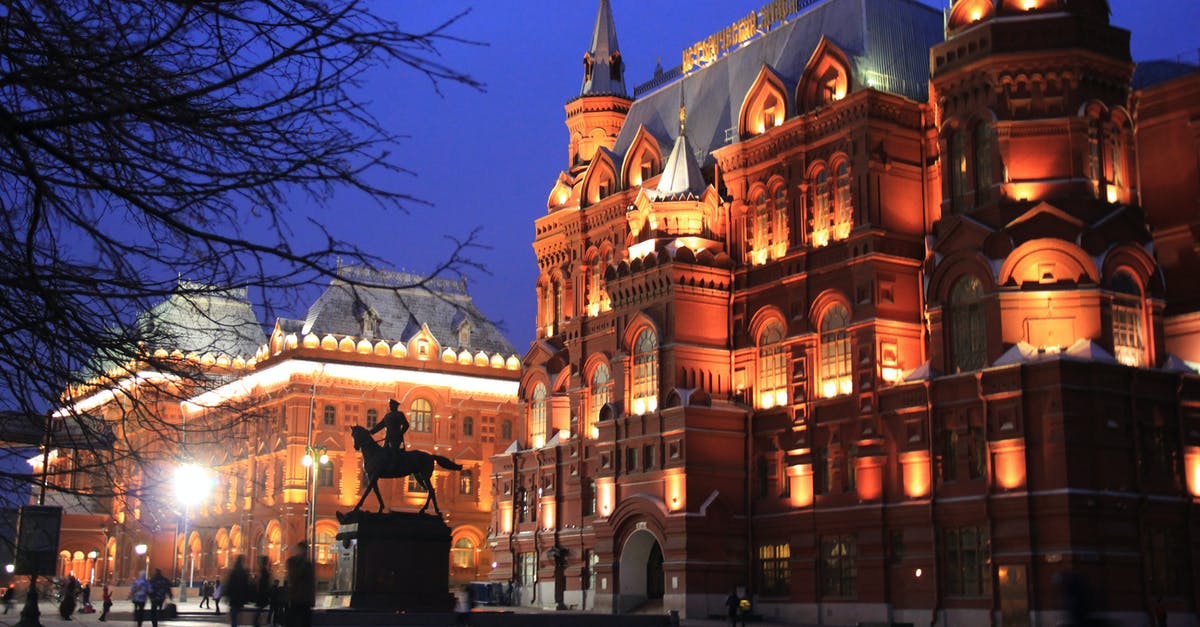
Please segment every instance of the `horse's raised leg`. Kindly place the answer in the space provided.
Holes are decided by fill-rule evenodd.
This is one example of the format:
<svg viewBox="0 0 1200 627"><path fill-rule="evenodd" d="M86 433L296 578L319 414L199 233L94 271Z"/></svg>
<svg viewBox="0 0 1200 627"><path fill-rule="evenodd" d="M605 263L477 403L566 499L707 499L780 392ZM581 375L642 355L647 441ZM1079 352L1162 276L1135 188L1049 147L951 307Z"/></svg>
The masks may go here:
<svg viewBox="0 0 1200 627"><path fill-rule="evenodd" d="M375 494L378 501L379 505L378 513L384 513L384 502L377 484L377 479L372 481L371 486Z"/></svg>
<svg viewBox="0 0 1200 627"><path fill-rule="evenodd" d="M422 507L418 512L420 514L424 514L429 506L431 498L433 495L433 489L431 480L423 474L418 473L414 473L413 477L415 478L419 485L425 488L427 495L426 500Z"/></svg>
<svg viewBox="0 0 1200 627"><path fill-rule="evenodd" d="M376 487L377 478L370 478L364 490L360 499L354 508L355 511L360 510L363 503L373 487Z"/></svg>

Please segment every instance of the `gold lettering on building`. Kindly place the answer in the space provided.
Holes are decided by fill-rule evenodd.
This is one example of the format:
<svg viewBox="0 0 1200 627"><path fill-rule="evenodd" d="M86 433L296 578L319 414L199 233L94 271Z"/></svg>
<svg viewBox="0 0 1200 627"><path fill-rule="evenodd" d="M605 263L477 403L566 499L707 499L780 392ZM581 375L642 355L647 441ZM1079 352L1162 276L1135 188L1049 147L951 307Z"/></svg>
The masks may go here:
<svg viewBox="0 0 1200 627"><path fill-rule="evenodd" d="M802 4L808 4L808 0L773 0L710 36L684 49L682 57L682 71L686 73L705 66L715 61L744 43L771 30L799 10Z"/></svg>

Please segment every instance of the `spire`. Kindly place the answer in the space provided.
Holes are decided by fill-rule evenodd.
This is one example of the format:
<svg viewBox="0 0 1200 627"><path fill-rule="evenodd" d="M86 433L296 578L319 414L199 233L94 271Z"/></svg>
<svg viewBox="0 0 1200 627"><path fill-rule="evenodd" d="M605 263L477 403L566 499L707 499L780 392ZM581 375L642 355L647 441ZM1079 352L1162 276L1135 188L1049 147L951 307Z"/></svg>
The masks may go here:
<svg viewBox="0 0 1200 627"><path fill-rule="evenodd" d="M624 80L624 67L619 48L609 0L600 0L595 26L590 49L584 56L585 74L580 96L596 95L610 95L627 96Z"/></svg>
<svg viewBox="0 0 1200 627"><path fill-rule="evenodd" d="M682 83L681 90L679 121L679 133L665 165L657 186L655 195L657 199L687 195L698 197L703 194L707 186L690 146L685 132L686 124L686 106L683 100Z"/></svg>

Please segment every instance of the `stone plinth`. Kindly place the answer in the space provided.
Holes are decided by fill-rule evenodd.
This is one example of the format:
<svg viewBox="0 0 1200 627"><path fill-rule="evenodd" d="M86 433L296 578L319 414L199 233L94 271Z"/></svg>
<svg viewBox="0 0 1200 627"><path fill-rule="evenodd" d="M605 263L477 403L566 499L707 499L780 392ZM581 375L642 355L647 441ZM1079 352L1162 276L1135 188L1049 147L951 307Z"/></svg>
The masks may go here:
<svg viewBox="0 0 1200 627"><path fill-rule="evenodd" d="M337 571L332 592L335 597L335 605L361 610L420 612L448 612L454 608L454 597L449 591L449 558L451 531L440 517L411 513L394 512L385 514L377 514L356 511L339 515Z"/></svg>

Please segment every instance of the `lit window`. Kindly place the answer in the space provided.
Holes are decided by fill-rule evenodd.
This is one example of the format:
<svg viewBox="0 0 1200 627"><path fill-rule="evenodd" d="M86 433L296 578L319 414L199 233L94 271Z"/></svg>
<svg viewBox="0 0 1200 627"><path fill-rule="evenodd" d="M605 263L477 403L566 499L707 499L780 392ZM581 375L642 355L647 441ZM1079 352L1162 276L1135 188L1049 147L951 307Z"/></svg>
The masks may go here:
<svg viewBox="0 0 1200 627"><path fill-rule="evenodd" d="M759 338L758 382L758 406L763 409L787 404L786 378L787 364L787 350L783 343L784 335L783 325L776 321L768 325Z"/></svg>
<svg viewBox="0 0 1200 627"><path fill-rule="evenodd" d="M459 488L460 494L466 495L470 495L474 493L474 483L473 471L469 469L465 469L459 472Z"/></svg>
<svg viewBox="0 0 1200 627"><path fill-rule="evenodd" d="M812 193L812 246L821 247L829 244L833 219L831 192L828 171L822 167L813 178Z"/></svg>
<svg viewBox="0 0 1200 627"><path fill-rule="evenodd" d="M847 535L821 537L821 550L820 573L823 597L850 598L856 595L856 560L857 554L855 537Z"/></svg>
<svg viewBox="0 0 1200 627"><path fill-rule="evenodd" d="M413 494L424 494L428 492L427 488L418 481L414 476L410 475L407 479L407 483L406 488L408 493Z"/></svg>
<svg viewBox="0 0 1200 627"><path fill-rule="evenodd" d="M432 405L427 399L418 398L412 403L408 417L410 421L411 430L415 432L432 432Z"/></svg>
<svg viewBox="0 0 1200 627"><path fill-rule="evenodd" d="M610 394L612 381L609 367L605 364L600 364L593 370L589 392L589 414L588 435L593 438L598 437L598 424L600 412L605 405L610 402Z"/></svg>
<svg viewBox="0 0 1200 627"><path fill-rule="evenodd" d="M1141 291L1135 279L1127 271L1118 271L1112 279L1113 302L1112 316L1114 356L1123 364L1136 367L1144 365L1145 355L1143 336L1143 312Z"/></svg>
<svg viewBox="0 0 1200 627"><path fill-rule="evenodd" d="M754 264L761 264L767 261L769 251L771 227L771 209L765 192L760 191L755 197L753 203L753 212L751 228L752 233L751 240L750 262Z"/></svg>
<svg viewBox="0 0 1200 627"><path fill-rule="evenodd" d="M632 391L632 413L638 415L655 411L657 407L658 375L658 345L656 333L650 327L641 331L636 338L634 352L634 367Z"/></svg>
<svg viewBox="0 0 1200 627"><path fill-rule="evenodd" d="M987 362L987 335L985 313L982 300L984 293L981 281L976 276L965 276L957 281L951 290L949 298L949 312L951 367L952 372L966 372L983 368Z"/></svg>
<svg viewBox="0 0 1200 627"><path fill-rule="evenodd" d="M820 328L821 337L820 354L820 371L822 395L827 398L848 394L852 391L850 337L847 329L849 322L849 314L845 307L839 304L831 306L821 319Z"/></svg>
<svg viewBox="0 0 1200 627"><path fill-rule="evenodd" d="M853 225L853 205L851 199L851 181L847 161L843 161L838 164L835 174L836 206L834 210L833 220L832 239L837 240L842 240L847 238Z"/></svg>
<svg viewBox="0 0 1200 627"><path fill-rule="evenodd" d="M548 424L548 415L546 386L542 383L538 383L535 387L531 399L530 436L533 448L541 448L545 443L547 438Z"/></svg>
<svg viewBox="0 0 1200 627"><path fill-rule="evenodd" d="M787 253L789 236L789 223L787 213L788 208L787 203L786 188L782 184L775 189L774 202L774 213L772 221L772 253L775 258L781 258Z"/></svg>
<svg viewBox="0 0 1200 627"><path fill-rule="evenodd" d="M758 565L759 587L760 593L766 596L787 596L790 592L790 545L786 543L761 545L758 548Z"/></svg>
<svg viewBox="0 0 1200 627"><path fill-rule="evenodd" d="M322 529L316 532L315 540L314 561L319 564L327 564L333 562L333 551L332 547L336 540L335 534L326 529Z"/></svg>
<svg viewBox="0 0 1200 627"><path fill-rule="evenodd" d="M453 568L470 569L475 567L475 549L474 544L469 538L463 537L456 541L451 551L451 560Z"/></svg>

